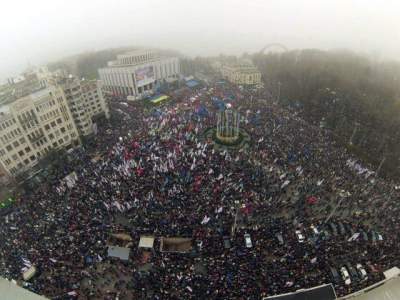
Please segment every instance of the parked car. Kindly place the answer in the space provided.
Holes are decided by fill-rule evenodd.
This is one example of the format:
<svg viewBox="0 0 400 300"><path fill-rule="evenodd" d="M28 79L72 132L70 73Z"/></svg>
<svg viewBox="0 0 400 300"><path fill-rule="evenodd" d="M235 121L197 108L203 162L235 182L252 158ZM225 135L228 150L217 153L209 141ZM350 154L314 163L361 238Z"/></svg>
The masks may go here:
<svg viewBox="0 0 400 300"><path fill-rule="evenodd" d="M346 224L345 226L347 230L350 234L350 236L354 235L355 231L352 226L351 224Z"/></svg>
<svg viewBox="0 0 400 300"><path fill-rule="evenodd" d="M345 266L343 266L340 270L340 272L342 276L342 278L346 285L350 285L351 283L350 275L349 274Z"/></svg>
<svg viewBox="0 0 400 300"><path fill-rule="evenodd" d="M284 243L283 237L281 233L278 233L274 235L276 236L276 237L279 243L279 244L283 245Z"/></svg>
<svg viewBox="0 0 400 300"><path fill-rule="evenodd" d="M224 236L223 238L224 248L226 249L230 249L231 247L231 242L229 236Z"/></svg>
<svg viewBox="0 0 400 300"><path fill-rule="evenodd" d="M246 233L245 235L244 233L245 244L246 248L252 248L252 243L251 239L250 234Z"/></svg>
<svg viewBox="0 0 400 300"><path fill-rule="evenodd" d="M330 273L332 280L335 284L339 284L340 282L340 276L336 269L332 267L330 267Z"/></svg>
<svg viewBox="0 0 400 300"><path fill-rule="evenodd" d="M344 236L346 233L345 227L344 226L342 222L338 222L338 226L340 234Z"/></svg>
<svg viewBox="0 0 400 300"><path fill-rule="evenodd" d="M346 264L347 270L348 270L350 275L353 280L354 281L358 280L358 274L356 270L350 263L346 263L345 266Z"/></svg>
<svg viewBox="0 0 400 300"><path fill-rule="evenodd" d="M329 225L333 235L337 236L338 234L337 228L335 224L333 223L329 223Z"/></svg>
<svg viewBox="0 0 400 300"><path fill-rule="evenodd" d="M361 237L362 237L364 241L368 241L369 240L368 237L367 233L363 230L360 230Z"/></svg>
<svg viewBox="0 0 400 300"><path fill-rule="evenodd" d="M298 240L301 244L302 243L305 241L305 237L304 236L300 230L296 230L295 232Z"/></svg>
<svg viewBox="0 0 400 300"><path fill-rule="evenodd" d="M356 266L356 268L358 272L360 279L363 280L363 281L368 279L368 276L366 271L364 267L359 263Z"/></svg>

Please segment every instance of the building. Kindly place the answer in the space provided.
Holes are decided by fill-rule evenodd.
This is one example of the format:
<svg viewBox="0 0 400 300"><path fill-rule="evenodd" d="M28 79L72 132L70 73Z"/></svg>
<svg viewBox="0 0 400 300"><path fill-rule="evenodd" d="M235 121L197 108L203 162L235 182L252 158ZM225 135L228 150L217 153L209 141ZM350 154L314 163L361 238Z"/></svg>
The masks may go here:
<svg viewBox="0 0 400 300"><path fill-rule="evenodd" d="M8 281L7 279L0 277L0 283L1 299L14 300L44 300L49 299L42 296L36 294L18 285L13 281Z"/></svg>
<svg viewBox="0 0 400 300"><path fill-rule="evenodd" d="M51 77L51 74L46 67L38 67L40 68L31 69L25 72L18 76L11 78L7 80L9 88L12 90L12 94L13 100L23 97L29 94L33 91L41 89L48 86L48 81Z"/></svg>
<svg viewBox="0 0 400 300"><path fill-rule="evenodd" d="M65 77L56 78L53 84L60 86L64 92L75 123L79 133L82 136L86 136L92 134L94 130L93 121L95 117L102 115L109 119L109 110L103 95L101 88L101 82L94 80L90 81L84 80L80 80L72 76Z"/></svg>
<svg viewBox="0 0 400 300"><path fill-rule="evenodd" d="M106 102L102 92L103 84L100 80L82 80L81 83L82 94L85 104L85 106L88 112L90 117L93 119L99 116L103 116L108 119L110 115L109 110L108 104Z"/></svg>
<svg viewBox="0 0 400 300"><path fill-rule="evenodd" d="M254 85L256 86L261 84L261 74L257 68L250 63L243 62L241 63L222 65L220 68L221 73L224 78L233 83L240 85L245 85L249 86Z"/></svg>
<svg viewBox="0 0 400 300"><path fill-rule="evenodd" d="M180 66L178 58L174 57L162 57L152 50L138 50L131 52L116 56L117 60L109 62L107 67L98 70L100 78L103 83L104 90L113 95L127 97L131 100L139 99L143 97L154 93L158 85L162 83L177 80L180 73Z"/></svg>
<svg viewBox="0 0 400 300"><path fill-rule="evenodd" d="M67 148L68 149L80 143L78 131L76 127L64 93L60 87L54 86L50 86L36 91L13 102L7 106L2 106L0 114L0 169L10 177L12 177L31 168L37 164L40 159L53 149Z"/></svg>

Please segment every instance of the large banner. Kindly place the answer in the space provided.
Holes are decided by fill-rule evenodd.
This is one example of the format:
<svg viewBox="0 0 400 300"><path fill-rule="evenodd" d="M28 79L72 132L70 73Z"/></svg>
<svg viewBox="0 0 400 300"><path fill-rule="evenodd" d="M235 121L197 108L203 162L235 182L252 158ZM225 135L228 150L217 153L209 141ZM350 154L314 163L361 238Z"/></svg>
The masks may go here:
<svg viewBox="0 0 400 300"><path fill-rule="evenodd" d="M153 66L150 66L139 69L138 68L135 72L135 74L137 86L142 86L149 83L154 81L154 73Z"/></svg>

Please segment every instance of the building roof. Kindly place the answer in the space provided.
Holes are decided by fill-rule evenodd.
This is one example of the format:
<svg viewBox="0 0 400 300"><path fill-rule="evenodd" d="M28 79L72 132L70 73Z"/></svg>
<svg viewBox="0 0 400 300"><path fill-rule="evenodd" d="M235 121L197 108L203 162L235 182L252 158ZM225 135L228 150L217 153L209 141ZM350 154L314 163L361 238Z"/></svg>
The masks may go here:
<svg viewBox="0 0 400 300"><path fill-rule="evenodd" d="M274 296L263 298L264 300L268 299L273 300L332 300L337 299L334 289L331 283L319 286L308 289L302 289L295 292Z"/></svg>
<svg viewBox="0 0 400 300"><path fill-rule="evenodd" d="M118 258L122 260L129 260L130 248L115 246L108 246L108 256L111 257Z"/></svg>
<svg viewBox="0 0 400 300"><path fill-rule="evenodd" d="M191 88L195 87L199 85L199 82L193 79L192 79L188 81L187 80L186 85L190 88Z"/></svg>
<svg viewBox="0 0 400 300"><path fill-rule="evenodd" d="M153 248L154 244L154 242L155 238L152 236L142 236L140 237L139 246L137 247L142 248Z"/></svg>
<svg viewBox="0 0 400 300"><path fill-rule="evenodd" d="M25 289L5 279L0 277L0 287L1 299L14 300L45 300L48 299L44 297L36 294Z"/></svg>
<svg viewBox="0 0 400 300"><path fill-rule="evenodd" d="M9 105L3 105L1 106L0 107L0 114L6 114L10 112L10 108Z"/></svg>
<svg viewBox="0 0 400 300"><path fill-rule="evenodd" d="M151 103L152 102L154 104L156 104L169 99L170 97L166 95L160 95L153 97L149 99Z"/></svg>
<svg viewBox="0 0 400 300"><path fill-rule="evenodd" d="M395 277L373 285L363 290L347 296L338 299L345 300L377 300L375 299L384 300L396 300L400 299L400 277Z"/></svg>

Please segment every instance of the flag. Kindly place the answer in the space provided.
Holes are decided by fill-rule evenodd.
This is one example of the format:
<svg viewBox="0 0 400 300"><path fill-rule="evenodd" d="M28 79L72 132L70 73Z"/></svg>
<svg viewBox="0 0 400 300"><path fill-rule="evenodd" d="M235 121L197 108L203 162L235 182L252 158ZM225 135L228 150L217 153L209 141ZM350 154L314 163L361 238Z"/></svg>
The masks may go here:
<svg viewBox="0 0 400 300"><path fill-rule="evenodd" d="M208 223L210 219L207 215L203 218L203 219L201 223L203 225Z"/></svg>
<svg viewBox="0 0 400 300"><path fill-rule="evenodd" d="M291 181L287 180L281 185L281 189L285 188L290 182Z"/></svg>
<svg viewBox="0 0 400 300"><path fill-rule="evenodd" d="M317 257L316 257L312 259L309 261L313 264L317 262Z"/></svg>
<svg viewBox="0 0 400 300"><path fill-rule="evenodd" d="M354 233L348 240L348 242L354 241L357 240L357 239L360 235L360 233Z"/></svg>

